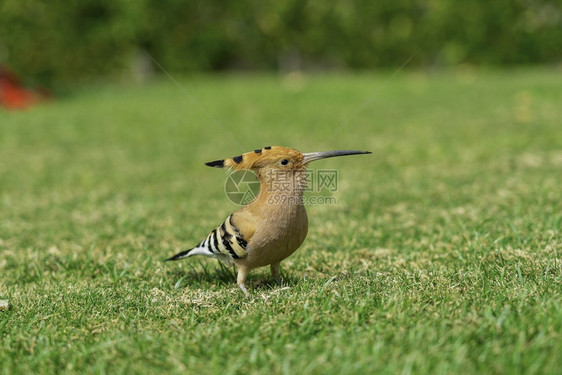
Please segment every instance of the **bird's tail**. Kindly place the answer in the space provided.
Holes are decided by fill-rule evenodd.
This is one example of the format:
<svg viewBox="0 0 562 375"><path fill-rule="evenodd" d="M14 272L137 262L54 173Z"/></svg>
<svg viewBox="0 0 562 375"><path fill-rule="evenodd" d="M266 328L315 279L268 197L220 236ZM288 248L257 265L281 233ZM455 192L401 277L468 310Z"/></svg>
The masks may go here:
<svg viewBox="0 0 562 375"><path fill-rule="evenodd" d="M205 240L195 247L181 252L165 260L166 261L173 261L193 256L198 255L202 255L208 257L215 257L215 254L211 251L209 249L206 243L206 240Z"/></svg>
<svg viewBox="0 0 562 375"><path fill-rule="evenodd" d="M190 256L189 252L190 253L194 248L192 248L178 253L171 257L167 259L164 260L167 261L173 261L182 259Z"/></svg>

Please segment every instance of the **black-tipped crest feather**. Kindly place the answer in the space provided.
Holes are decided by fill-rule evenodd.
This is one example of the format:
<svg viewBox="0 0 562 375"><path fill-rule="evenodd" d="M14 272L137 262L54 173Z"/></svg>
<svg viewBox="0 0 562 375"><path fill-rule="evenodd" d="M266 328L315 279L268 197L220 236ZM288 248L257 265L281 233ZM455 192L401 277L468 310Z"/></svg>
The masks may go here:
<svg viewBox="0 0 562 375"><path fill-rule="evenodd" d="M223 168L224 166L224 160L217 160L213 161L205 163L206 165L210 167Z"/></svg>

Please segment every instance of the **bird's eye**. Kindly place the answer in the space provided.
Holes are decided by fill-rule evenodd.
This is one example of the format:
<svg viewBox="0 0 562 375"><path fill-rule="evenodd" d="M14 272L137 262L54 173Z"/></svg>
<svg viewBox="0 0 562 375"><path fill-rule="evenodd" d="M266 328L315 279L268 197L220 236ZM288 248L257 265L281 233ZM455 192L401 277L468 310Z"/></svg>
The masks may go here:
<svg viewBox="0 0 562 375"><path fill-rule="evenodd" d="M286 159L284 159L280 161L281 165L286 165L290 162Z"/></svg>

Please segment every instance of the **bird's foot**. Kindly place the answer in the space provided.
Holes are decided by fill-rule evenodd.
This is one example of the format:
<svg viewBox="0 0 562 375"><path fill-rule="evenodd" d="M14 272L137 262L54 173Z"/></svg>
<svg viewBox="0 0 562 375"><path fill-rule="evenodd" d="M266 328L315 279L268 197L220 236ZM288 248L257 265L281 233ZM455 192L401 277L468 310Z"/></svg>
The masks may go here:
<svg viewBox="0 0 562 375"><path fill-rule="evenodd" d="M275 263L270 265L272 275L279 286L281 287L283 284L280 272L280 265L279 263Z"/></svg>
<svg viewBox="0 0 562 375"><path fill-rule="evenodd" d="M246 298L250 298L250 295L247 289L244 284L239 284L239 288L241 289L244 294Z"/></svg>

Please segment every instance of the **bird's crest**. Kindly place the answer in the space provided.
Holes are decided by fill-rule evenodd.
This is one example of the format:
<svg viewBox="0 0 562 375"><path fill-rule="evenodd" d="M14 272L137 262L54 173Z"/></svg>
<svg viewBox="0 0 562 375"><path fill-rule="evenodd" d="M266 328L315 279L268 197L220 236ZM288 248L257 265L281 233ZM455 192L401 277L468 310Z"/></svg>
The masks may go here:
<svg viewBox="0 0 562 375"><path fill-rule="evenodd" d="M287 158L294 164L302 162L303 157L301 152L291 148L279 146L268 146L261 149L257 149L253 151L229 158L205 163L207 166L221 168L228 168L233 170L254 169L258 169L277 162Z"/></svg>

